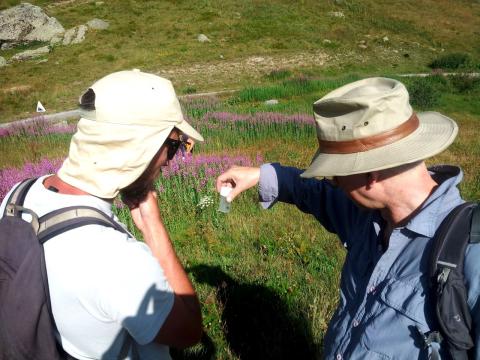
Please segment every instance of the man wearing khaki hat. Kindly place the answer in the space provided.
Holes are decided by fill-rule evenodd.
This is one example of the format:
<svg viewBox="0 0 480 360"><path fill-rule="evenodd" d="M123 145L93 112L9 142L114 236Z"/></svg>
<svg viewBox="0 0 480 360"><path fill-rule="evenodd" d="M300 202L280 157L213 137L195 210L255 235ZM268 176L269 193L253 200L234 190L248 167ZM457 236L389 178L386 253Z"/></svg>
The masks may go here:
<svg viewBox="0 0 480 360"><path fill-rule="evenodd" d="M134 223L143 235L144 242L137 241L133 237L115 229L93 224L70 230L54 237L44 244L45 257L53 316L58 330L57 339L66 352L77 359L118 359L131 358L170 359L168 346L185 347L198 342L201 334L201 311L195 291L177 257L162 220L153 186L153 182L163 166L171 160L182 142L179 137L184 134L197 141L203 141L203 137L185 121L171 82L155 75L134 70L112 73L97 81L80 97L81 119L71 141L69 154L57 174L42 176L30 187L24 202L25 207L34 211L39 217L58 209L73 206L89 206L101 211L118 222L112 211L112 201L119 193L128 206ZM6 204L2 204L1 215Z"/></svg>
<svg viewBox="0 0 480 360"><path fill-rule="evenodd" d="M268 208L278 201L294 204L301 210L314 216L329 231L337 234L348 252L343 268L340 289L340 301L324 339L324 356L328 359L423 359L438 356L447 358L445 346L424 341L430 332L438 327L428 281L428 261L434 233L441 222L453 208L463 202L457 188L463 176L461 170L454 166L436 166L427 169L424 160L445 150L455 139L458 129L454 121L436 112L414 113L410 105L408 93L404 85L395 80L384 78L369 78L346 85L328 94L313 104L319 148L306 172L276 163L262 165L258 168L233 167L217 178L217 189L229 182L233 188L229 201L243 191L258 184L259 196L263 207ZM466 252L464 274L468 290L468 306L473 319L474 345L480 336L480 314L478 310L480 289L479 244L469 244ZM480 349L475 345L472 352L476 359L480 359Z"/></svg>

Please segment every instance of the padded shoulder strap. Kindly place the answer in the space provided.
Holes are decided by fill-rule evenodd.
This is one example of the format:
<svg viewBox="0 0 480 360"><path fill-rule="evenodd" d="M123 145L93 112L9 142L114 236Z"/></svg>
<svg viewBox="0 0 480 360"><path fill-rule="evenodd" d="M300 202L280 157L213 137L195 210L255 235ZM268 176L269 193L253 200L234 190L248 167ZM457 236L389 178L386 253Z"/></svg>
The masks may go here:
<svg viewBox="0 0 480 360"><path fill-rule="evenodd" d="M85 206L74 206L56 210L45 215L39 218L39 224L38 239L41 244L43 244L50 239L66 231L74 229L85 225L96 224L113 228L125 234L129 234L127 230L104 213L96 208Z"/></svg>
<svg viewBox="0 0 480 360"><path fill-rule="evenodd" d="M479 243L480 241L480 205L478 202L475 207L473 209L470 236L470 243Z"/></svg>
<svg viewBox="0 0 480 360"><path fill-rule="evenodd" d="M477 207L476 203L466 202L453 209L450 213L443 221L435 233L435 237L431 255L430 272L430 277L435 276L438 267L446 267L452 269L458 268L463 271L464 256L466 247L470 238L471 222L471 213L473 209Z"/></svg>
<svg viewBox="0 0 480 360"><path fill-rule="evenodd" d="M21 216L21 212L16 210L18 208L14 206L10 207L7 205L11 204L22 207L28 191L33 184L38 178L29 178L31 179L26 179L21 182L12 192L6 203L3 216Z"/></svg>

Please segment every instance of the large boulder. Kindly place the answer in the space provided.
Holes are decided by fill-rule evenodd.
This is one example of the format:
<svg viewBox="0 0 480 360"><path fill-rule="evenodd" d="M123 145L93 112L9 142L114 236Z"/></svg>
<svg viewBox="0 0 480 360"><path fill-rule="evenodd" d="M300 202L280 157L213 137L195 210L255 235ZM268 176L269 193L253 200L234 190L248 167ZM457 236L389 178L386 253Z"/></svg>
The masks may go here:
<svg viewBox="0 0 480 360"><path fill-rule="evenodd" d="M51 39L64 33L65 29L54 17L47 16L40 7L32 5L28 3L23 3L19 5L2 11L0 11L0 43L5 42L14 42L12 43L35 41L49 42Z"/></svg>

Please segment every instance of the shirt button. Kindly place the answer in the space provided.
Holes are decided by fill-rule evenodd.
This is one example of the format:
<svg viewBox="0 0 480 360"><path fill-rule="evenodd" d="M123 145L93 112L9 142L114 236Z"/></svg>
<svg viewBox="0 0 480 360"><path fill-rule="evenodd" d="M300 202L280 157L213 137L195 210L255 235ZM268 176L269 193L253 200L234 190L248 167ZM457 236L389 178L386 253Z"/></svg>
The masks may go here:
<svg viewBox="0 0 480 360"><path fill-rule="evenodd" d="M353 327L357 327L359 324L360 323L356 320L353 320Z"/></svg>
<svg viewBox="0 0 480 360"><path fill-rule="evenodd" d="M342 355L341 354L337 354L336 356L336 360L342 360Z"/></svg>

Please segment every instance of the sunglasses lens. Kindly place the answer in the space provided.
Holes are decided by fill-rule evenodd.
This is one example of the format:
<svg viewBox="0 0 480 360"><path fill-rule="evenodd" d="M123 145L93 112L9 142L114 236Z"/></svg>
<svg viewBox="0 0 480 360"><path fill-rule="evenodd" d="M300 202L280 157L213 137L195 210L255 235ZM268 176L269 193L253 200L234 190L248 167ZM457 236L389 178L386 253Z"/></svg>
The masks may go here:
<svg viewBox="0 0 480 360"><path fill-rule="evenodd" d="M168 148L167 153L168 160L172 160L174 157L180 146L182 142L179 140L175 140L168 138L167 137L166 143L168 144Z"/></svg>

